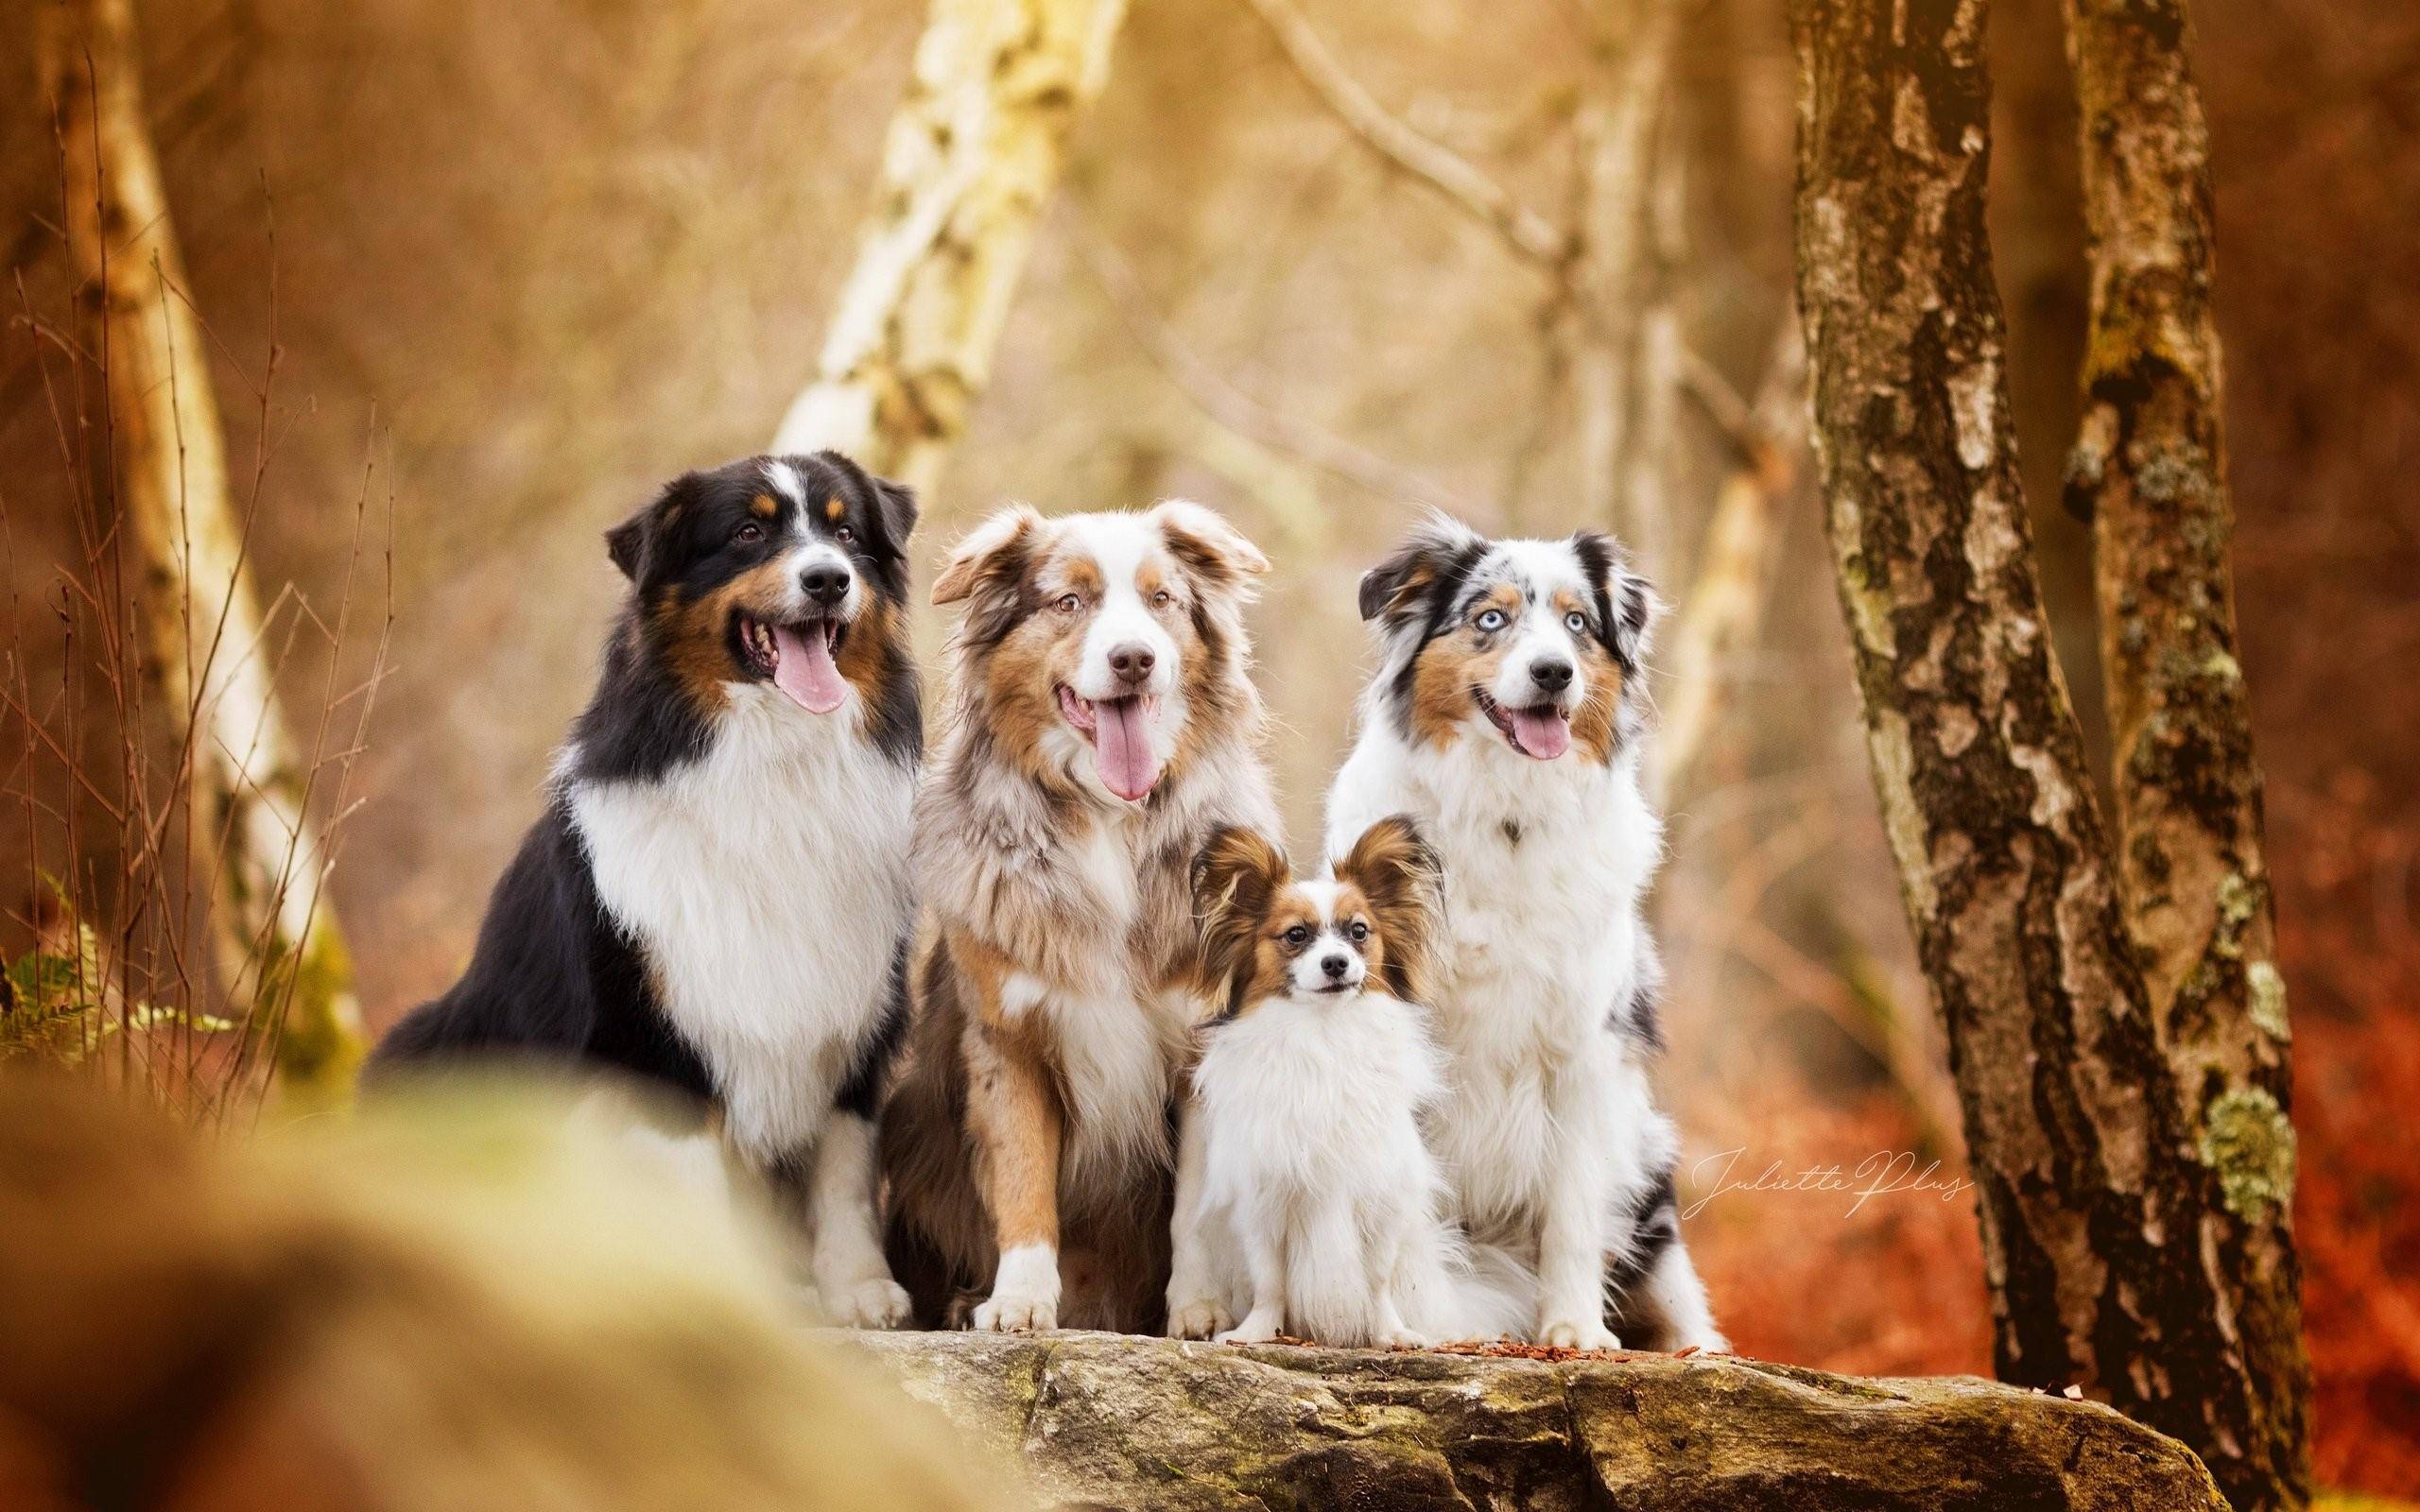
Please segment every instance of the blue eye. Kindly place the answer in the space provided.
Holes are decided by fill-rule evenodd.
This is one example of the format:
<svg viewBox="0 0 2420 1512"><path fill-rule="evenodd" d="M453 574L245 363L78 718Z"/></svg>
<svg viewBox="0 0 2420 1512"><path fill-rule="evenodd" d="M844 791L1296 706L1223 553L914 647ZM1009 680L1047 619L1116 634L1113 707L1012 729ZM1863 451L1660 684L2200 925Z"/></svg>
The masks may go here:
<svg viewBox="0 0 2420 1512"><path fill-rule="evenodd" d="M1499 610L1490 609L1478 617L1477 626L1481 631L1490 632L1501 629L1507 624L1507 616Z"/></svg>
<svg viewBox="0 0 2420 1512"><path fill-rule="evenodd" d="M1584 633L1587 627L1586 616L1577 610L1566 614L1564 621L1566 627L1575 635Z"/></svg>

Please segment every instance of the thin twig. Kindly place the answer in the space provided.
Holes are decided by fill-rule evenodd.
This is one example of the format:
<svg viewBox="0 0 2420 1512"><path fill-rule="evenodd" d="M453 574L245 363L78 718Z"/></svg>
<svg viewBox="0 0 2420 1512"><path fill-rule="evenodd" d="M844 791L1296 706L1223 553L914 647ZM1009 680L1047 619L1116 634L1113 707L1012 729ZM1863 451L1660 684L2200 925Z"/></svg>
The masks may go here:
<svg viewBox="0 0 2420 1512"><path fill-rule="evenodd" d="M1346 127L1390 163L1426 184L1496 232L1522 260L1550 270L1560 269L1569 258L1571 239L1470 162L1392 114L1345 69L1306 21L1287 0L1246 0L1270 28L1293 68L1308 87Z"/></svg>

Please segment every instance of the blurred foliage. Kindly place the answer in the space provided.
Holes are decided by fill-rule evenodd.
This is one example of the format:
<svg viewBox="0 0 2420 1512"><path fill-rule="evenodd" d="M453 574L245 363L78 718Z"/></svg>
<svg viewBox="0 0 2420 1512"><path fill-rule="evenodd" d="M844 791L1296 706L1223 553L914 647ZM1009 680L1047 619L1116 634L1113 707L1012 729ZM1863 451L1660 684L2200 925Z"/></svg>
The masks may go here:
<svg viewBox="0 0 2420 1512"><path fill-rule="evenodd" d="M236 1022L208 1013L145 1001L129 1002L112 992L99 942L89 923L78 919L68 932L57 928L0 971L0 1065L19 1058L59 1066L76 1067L99 1052L112 1037L182 1028L214 1035L237 1029ZM42 880L60 917L72 918L72 901L57 879L45 874Z"/></svg>

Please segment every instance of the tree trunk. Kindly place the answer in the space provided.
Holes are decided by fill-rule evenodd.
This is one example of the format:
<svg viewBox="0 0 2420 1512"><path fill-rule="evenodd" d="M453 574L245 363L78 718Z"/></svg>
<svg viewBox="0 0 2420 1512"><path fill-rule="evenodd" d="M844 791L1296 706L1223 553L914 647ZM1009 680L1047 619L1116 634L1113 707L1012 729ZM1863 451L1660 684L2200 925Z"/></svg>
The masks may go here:
<svg viewBox="0 0 2420 1512"><path fill-rule="evenodd" d="M148 686L191 749L193 820L206 835L226 840L211 862L213 952L222 988L273 1038L281 1089L291 1101L321 1107L345 1095L364 1045L349 961L324 891L323 841L302 800L309 782L277 704L259 607L243 570L245 533L230 487L205 345L192 308L143 112L131 0L58 0L44 15L44 81L62 128L68 245L106 382L113 485L119 520L141 556L140 599Z"/></svg>
<svg viewBox="0 0 2420 1512"><path fill-rule="evenodd" d="M2126 911L2155 1027L2177 1081L2187 1145L2200 1160L2201 1246L2224 1295L2241 1392L2211 1407L2203 1453L2238 1506L2298 1506L2307 1503L2309 1368L2301 1332L2298 1267L2290 1220L2294 1164L2284 985L2275 965L2271 889L2261 850L2262 797L2235 634L2221 402L2221 357L2212 304L2212 193L2204 122L2188 66L2183 0L2067 0L2068 43L2078 101L2091 300L2079 440L2068 464L2067 504L2095 524L2097 584Z"/></svg>
<svg viewBox="0 0 2420 1512"><path fill-rule="evenodd" d="M1998 1369L2009 1380L2053 1388L2074 1383L2222 1462L2253 1435L2247 1405L2265 1397L2233 1336L2231 1289L2202 1245L2211 1196L2122 918L2110 849L2041 604L2003 378L2004 334L1984 228L1989 98L1979 0L1795 0L1801 64L1797 277L1814 381L1813 437L1878 795L1925 972L1943 1016L1979 1193Z"/></svg>
<svg viewBox="0 0 2420 1512"><path fill-rule="evenodd" d="M992 355L1028 255L1039 216L1060 176L1069 131L1102 89L1126 0L933 0L908 91L890 124L873 211L827 333L816 376L785 415L773 444L784 452L837 447L876 472L928 490L989 377Z"/></svg>
<svg viewBox="0 0 2420 1512"><path fill-rule="evenodd" d="M1784 316L1787 324L1754 404L1738 417L1731 439L1739 455L1720 488L1693 576L1682 593L1664 659L1669 672L1669 695L1664 699L1648 771L1651 799L1668 812L1693 796L1700 765L1732 700L1736 662L1755 646L1771 598L1772 571L1786 510L1799 487L1806 430L1805 354L1793 317Z"/></svg>
<svg viewBox="0 0 2420 1512"><path fill-rule="evenodd" d="M1579 178L1568 313L1581 515L1618 533L1643 557L1651 571L1668 571L1666 497L1681 382L1678 283L1682 162L1668 128L1671 65L1678 21L1674 0L1599 0L1588 9L1588 92L1576 126L1583 152Z"/></svg>

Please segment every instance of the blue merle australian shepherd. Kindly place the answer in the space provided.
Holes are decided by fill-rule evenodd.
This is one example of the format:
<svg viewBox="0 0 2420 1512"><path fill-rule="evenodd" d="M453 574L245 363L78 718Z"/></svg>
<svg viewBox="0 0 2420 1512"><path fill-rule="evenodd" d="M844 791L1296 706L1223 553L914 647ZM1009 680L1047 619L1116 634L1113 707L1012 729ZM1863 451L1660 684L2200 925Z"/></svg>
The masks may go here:
<svg viewBox="0 0 2420 1512"><path fill-rule="evenodd" d="M921 742L918 691L903 614L914 503L908 493L830 452L749 459L682 476L606 539L631 589L611 635L597 689L558 759L548 806L495 889L467 973L448 993L409 1015L379 1047L380 1065L477 1053L547 1055L616 1068L700 1097L716 1112L729 1152L804 1209L812 1235L812 1275L831 1318L862 1327L898 1324L908 1308L885 1262L876 1210L873 1094L901 1026L911 810Z"/></svg>

